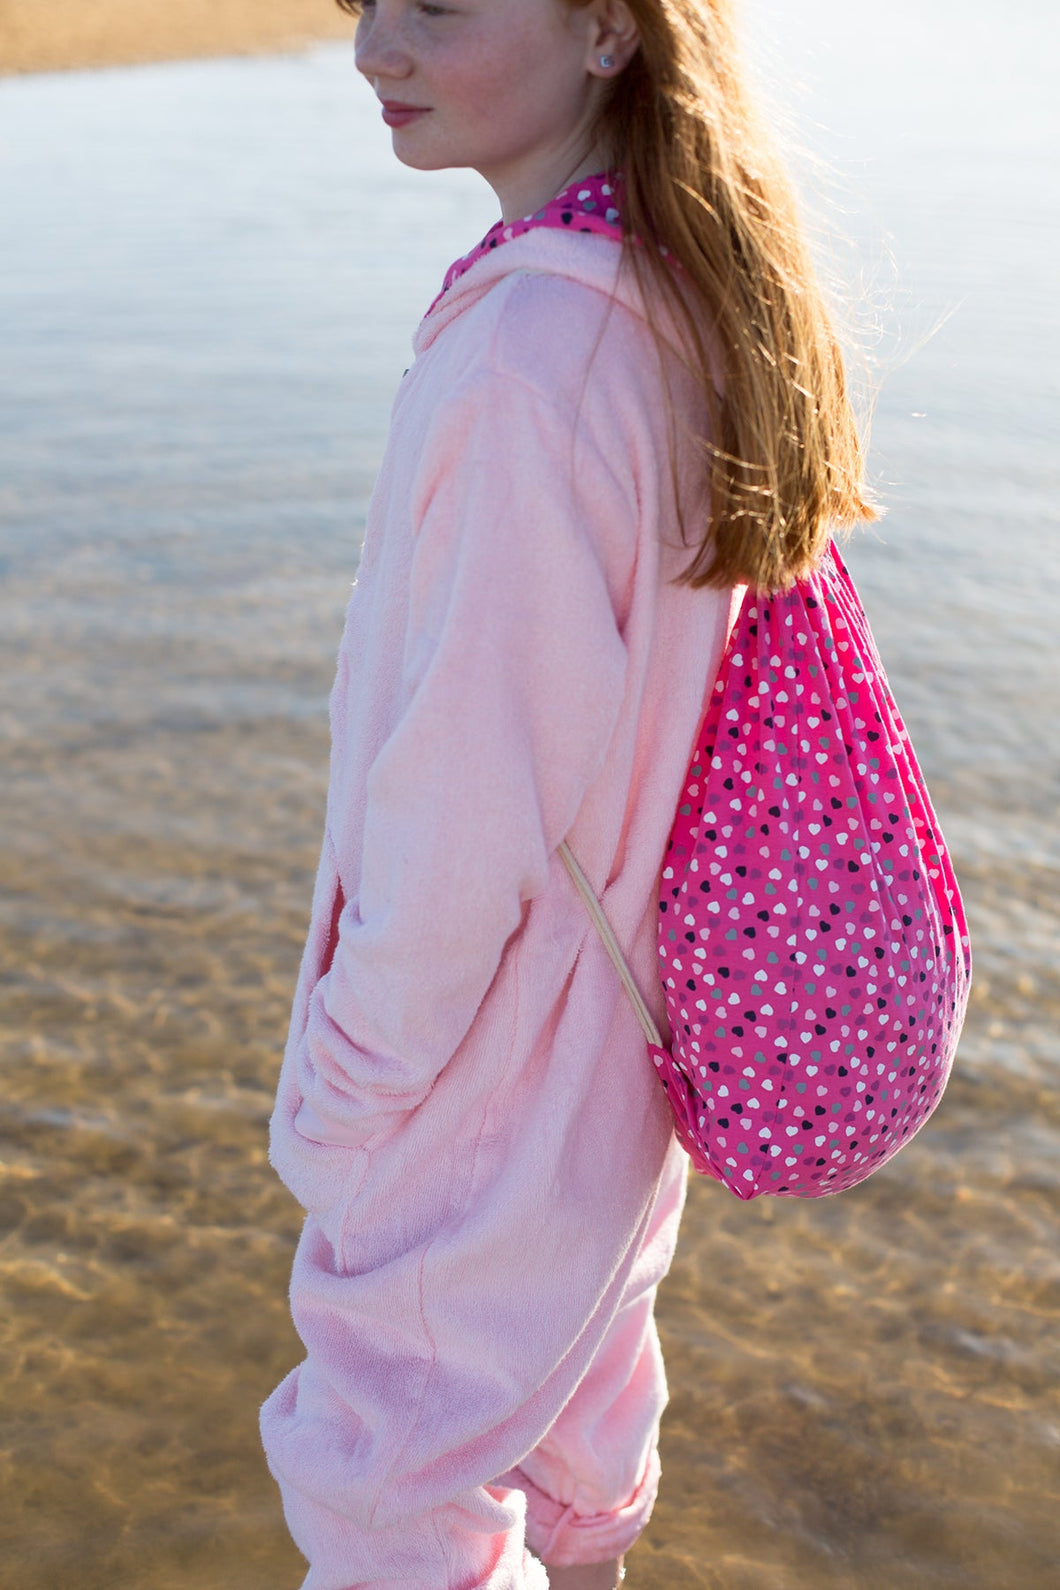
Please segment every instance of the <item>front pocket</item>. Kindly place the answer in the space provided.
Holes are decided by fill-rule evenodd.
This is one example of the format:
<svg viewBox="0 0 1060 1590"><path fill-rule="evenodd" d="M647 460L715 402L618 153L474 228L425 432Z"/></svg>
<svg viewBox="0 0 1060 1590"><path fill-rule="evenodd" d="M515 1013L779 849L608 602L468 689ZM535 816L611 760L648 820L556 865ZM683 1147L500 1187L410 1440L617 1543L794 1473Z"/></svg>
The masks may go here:
<svg viewBox="0 0 1060 1590"><path fill-rule="evenodd" d="M341 1121L328 1117L321 1116L309 1100L303 1098L294 1118L294 1129L301 1137L320 1146L358 1149L380 1133L378 1128L367 1134Z"/></svg>

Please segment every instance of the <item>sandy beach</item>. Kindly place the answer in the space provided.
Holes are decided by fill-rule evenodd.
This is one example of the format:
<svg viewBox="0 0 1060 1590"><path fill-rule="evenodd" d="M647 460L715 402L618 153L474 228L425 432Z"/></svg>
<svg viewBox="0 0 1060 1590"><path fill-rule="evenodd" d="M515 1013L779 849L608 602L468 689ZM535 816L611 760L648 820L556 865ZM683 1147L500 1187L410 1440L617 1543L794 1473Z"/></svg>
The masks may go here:
<svg viewBox="0 0 1060 1590"><path fill-rule="evenodd" d="M0 0L0 74L32 73L212 56L264 53L298 47L312 41L352 37L353 20L331 0L272 0L268 6L257 0L182 0L179 6L154 5L148 0L55 0L44 6L37 0Z"/></svg>

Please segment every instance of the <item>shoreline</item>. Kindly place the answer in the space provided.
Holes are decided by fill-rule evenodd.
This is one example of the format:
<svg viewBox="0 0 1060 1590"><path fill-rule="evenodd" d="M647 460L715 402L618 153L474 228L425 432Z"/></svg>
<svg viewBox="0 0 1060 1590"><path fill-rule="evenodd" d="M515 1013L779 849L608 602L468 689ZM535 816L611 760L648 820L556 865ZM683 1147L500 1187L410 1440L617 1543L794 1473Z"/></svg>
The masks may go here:
<svg viewBox="0 0 1060 1590"><path fill-rule="evenodd" d="M275 0L266 8L257 0L183 0L179 9L146 0L53 0L44 8L38 0L0 0L0 78L220 57L284 53L322 42L352 40L355 21L331 0Z"/></svg>

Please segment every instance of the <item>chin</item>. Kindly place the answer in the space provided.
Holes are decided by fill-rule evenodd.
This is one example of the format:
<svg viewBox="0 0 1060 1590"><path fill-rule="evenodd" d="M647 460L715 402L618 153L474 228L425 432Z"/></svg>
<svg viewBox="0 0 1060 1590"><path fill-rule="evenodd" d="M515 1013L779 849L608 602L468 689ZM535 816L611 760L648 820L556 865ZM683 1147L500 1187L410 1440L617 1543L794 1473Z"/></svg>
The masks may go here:
<svg viewBox="0 0 1060 1590"><path fill-rule="evenodd" d="M439 170L472 166L474 162L469 153L462 156L459 151L429 146L426 141L418 147L415 138L411 137L403 142L397 135L404 129L394 129L392 144L394 154L401 163L411 169L425 171Z"/></svg>
<svg viewBox="0 0 1060 1590"><path fill-rule="evenodd" d="M440 154L433 154L427 152L404 151L394 146L394 152L400 163L411 169L426 171L446 169L459 163Z"/></svg>

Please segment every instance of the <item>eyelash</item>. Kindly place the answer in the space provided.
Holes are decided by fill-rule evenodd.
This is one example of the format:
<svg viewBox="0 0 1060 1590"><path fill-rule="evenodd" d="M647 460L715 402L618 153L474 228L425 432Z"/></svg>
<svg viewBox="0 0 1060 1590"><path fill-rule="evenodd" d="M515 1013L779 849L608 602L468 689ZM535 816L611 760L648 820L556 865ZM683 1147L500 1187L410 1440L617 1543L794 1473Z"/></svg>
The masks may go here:
<svg viewBox="0 0 1060 1590"><path fill-rule="evenodd" d="M430 0L423 0L416 8L424 15L430 18L440 17L449 14L449 8L430 3ZM358 0L358 12L363 13L374 9L375 0Z"/></svg>

